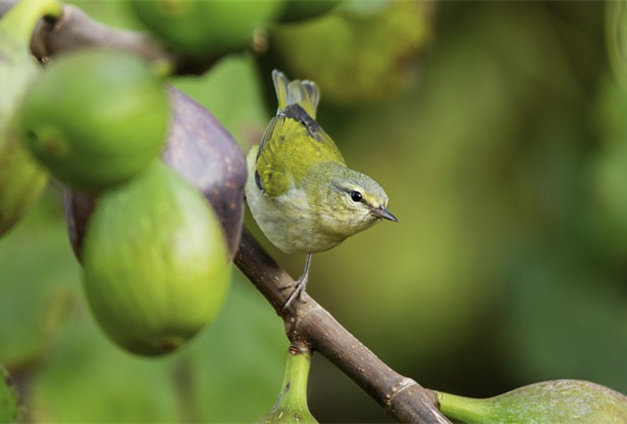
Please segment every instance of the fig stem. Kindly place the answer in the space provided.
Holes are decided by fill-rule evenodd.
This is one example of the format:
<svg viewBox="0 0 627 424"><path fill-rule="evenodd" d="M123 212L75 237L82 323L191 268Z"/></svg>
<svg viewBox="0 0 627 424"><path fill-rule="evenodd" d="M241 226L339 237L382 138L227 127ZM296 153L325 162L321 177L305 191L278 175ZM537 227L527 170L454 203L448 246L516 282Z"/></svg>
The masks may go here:
<svg viewBox="0 0 627 424"><path fill-rule="evenodd" d="M311 361L311 351L302 349L292 345L289 350L287 359L285 373L280 396L278 401L285 409L304 413L308 411L307 400L307 385Z"/></svg>
<svg viewBox="0 0 627 424"><path fill-rule="evenodd" d="M485 422L489 416L488 405L488 400L484 399L480 399L470 398L437 391L433 391L437 397L440 407L440 411L448 417L454 420L458 420L464 423L471 424Z"/></svg>
<svg viewBox="0 0 627 424"><path fill-rule="evenodd" d="M0 21L0 36L5 37L9 37L14 40L14 47L22 51L28 51L32 36L37 24L42 17L48 16L54 18L58 18L62 11L62 5L56 0L42 0L34 1L22 0L13 6Z"/></svg>
<svg viewBox="0 0 627 424"><path fill-rule="evenodd" d="M58 19L54 25L40 25L35 29L30 47L34 55L40 59L52 57L59 53L86 47L106 47L132 52L150 61L158 62L158 66L162 66L162 73L169 75L201 75L213 66L216 61L197 62L173 53L166 49L145 31L136 31L113 28L91 19L79 7L72 5L64 5ZM20 0L1 0L0 5L0 17L7 13ZM26 2L36 3L40 0L22 0Z"/></svg>

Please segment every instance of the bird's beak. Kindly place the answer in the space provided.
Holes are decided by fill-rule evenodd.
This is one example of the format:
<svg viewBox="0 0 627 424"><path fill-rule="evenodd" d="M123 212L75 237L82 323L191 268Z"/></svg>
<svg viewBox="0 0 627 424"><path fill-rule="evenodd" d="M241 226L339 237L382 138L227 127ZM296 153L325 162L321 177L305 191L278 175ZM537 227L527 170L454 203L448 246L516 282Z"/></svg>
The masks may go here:
<svg viewBox="0 0 627 424"><path fill-rule="evenodd" d="M398 222L398 219L389 211L385 205L382 205L378 208L374 208L372 211L375 216L379 218L389 220L393 222Z"/></svg>

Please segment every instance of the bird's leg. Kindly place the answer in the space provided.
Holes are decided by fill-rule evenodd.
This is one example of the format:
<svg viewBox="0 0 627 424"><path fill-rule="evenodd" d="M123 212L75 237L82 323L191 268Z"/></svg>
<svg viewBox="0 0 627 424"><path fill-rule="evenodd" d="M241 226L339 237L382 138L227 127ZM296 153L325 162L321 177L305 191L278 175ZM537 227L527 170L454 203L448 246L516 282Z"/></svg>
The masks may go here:
<svg viewBox="0 0 627 424"><path fill-rule="evenodd" d="M308 254L307 257L304 272L302 276L298 280L291 284L281 287L281 289L285 289L290 287L294 287L294 289L285 303L283 307L284 311L297 296L302 300L302 293L304 293L308 280L308 276L311 259L311 254Z"/></svg>

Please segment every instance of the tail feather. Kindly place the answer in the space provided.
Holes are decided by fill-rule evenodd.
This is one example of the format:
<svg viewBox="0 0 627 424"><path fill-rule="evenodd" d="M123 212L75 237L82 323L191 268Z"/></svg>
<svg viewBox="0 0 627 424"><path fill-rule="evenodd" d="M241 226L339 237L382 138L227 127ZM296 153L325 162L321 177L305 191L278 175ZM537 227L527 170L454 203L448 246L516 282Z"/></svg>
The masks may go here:
<svg viewBox="0 0 627 424"><path fill-rule="evenodd" d="M278 110L280 111L292 104L299 104L307 113L311 117L315 119L319 98L319 91L314 82L306 80L305 81L295 80L290 82L282 72L274 69L272 76L278 100Z"/></svg>

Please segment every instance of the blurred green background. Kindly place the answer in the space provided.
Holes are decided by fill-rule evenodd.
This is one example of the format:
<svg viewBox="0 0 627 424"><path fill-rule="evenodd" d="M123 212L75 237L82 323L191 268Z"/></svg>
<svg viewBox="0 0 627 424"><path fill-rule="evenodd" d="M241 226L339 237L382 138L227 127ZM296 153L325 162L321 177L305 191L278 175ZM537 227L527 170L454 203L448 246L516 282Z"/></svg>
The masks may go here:
<svg viewBox="0 0 627 424"><path fill-rule="evenodd" d="M383 223L330 251L314 255L308 292L391 367L430 388L473 397L491 396L529 383L560 378L587 379L627 394L627 95L622 66L622 2L397 2L375 1L350 20L350 30L341 25L341 12L308 22L268 30L268 52L236 54L223 59L203 77L174 78L171 82L207 106L235 136L245 152L258 140L277 106L268 86L272 67L283 69L290 78L310 78L318 81L323 93L319 122L338 144L350 166L371 175L385 187L399 224ZM80 270L67 243L59 188L53 184L28 218L0 242L0 363L6 364L22 394L30 422L250 422L267 412L279 391L287 343L280 318L237 271L226 306L215 324L181 351L159 360L131 356L110 343L95 325L80 288ZM310 409L321 422L390 422L389 418L353 383L319 355L314 357L310 386ZM76 3L94 18L120 27L139 28L123 2L85 1ZM277 260L296 277L301 274L305 257L282 254L265 240L249 218L247 223ZM400 19L407 12L372 16L393 7L416 8L414 17Z"/></svg>

